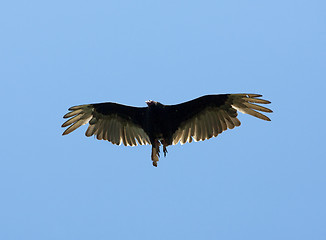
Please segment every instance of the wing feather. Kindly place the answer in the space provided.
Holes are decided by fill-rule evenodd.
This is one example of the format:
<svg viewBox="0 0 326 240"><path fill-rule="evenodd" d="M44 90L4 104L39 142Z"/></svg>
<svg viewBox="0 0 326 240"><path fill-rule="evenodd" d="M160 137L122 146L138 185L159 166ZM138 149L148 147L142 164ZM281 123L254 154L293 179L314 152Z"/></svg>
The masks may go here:
<svg viewBox="0 0 326 240"><path fill-rule="evenodd" d="M86 136L89 137L93 135L96 128L95 129L95 125L89 125L87 131L85 133Z"/></svg>
<svg viewBox="0 0 326 240"><path fill-rule="evenodd" d="M232 121L236 127L237 127L241 125L241 123L237 117L233 117L235 118L231 118Z"/></svg>
<svg viewBox="0 0 326 240"><path fill-rule="evenodd" d="M123 143L124 133L122 124L118 121L116 122L117 124L117 131L118 129L117 134L117 141L118 139L117 145L121 145Z"/></svg>
<svg viewBox="0 0 326 240"><path fill-rule="evenodd" d="M217 112L222 128L222 132L223 131L227 130L227 126L224 118L222 115L221 110Z"/></svg>
<svg viewBox="0 0 326 240"><path fill-rule="evenodd" d="M200 139L201 141L205 140L206 133L206 129L205 120L203 119L199 119L198 125L199 123L201 131Z"/></svg>
<svg viewBox="0 0 326 240"><path fill-rule="evenodd" d="M222 133L223 129L222 130L222 125L219 118L218 113L218 111L214 111L216 112L211 112L214 114L216 122L215 121L217 128L217 134L216 136L221 133Z"/></svg>
<svg viewBox="0 0 326 240"><path fill-rule="evenodd" d="M103 128L104 122L101 118L98 122L98 129L96 137L98 140L102 140L103 138Z"/></svg>
<svg viewBox="0 0 326 240"><path fill-rule="evenodd" d="M129 146L135 146L138 145L134 143L135 139L132 127L129 126L129 124L127 124L125 130L126 128L126 135L128 140Z"/></svg>
<svg viewBox="0 0 326 240"><path fill-rule="evenodd" d="M63 122L62 127L66 127L74 123L75 122L76 122L82 118L84 116L81 114L79 114L71 118L64 123Z"/></svg>
<svg viewBox="0 0 326 240"><path fill-rule="evenodd" d="M182 144L186 143L186 142L190 141L190 136L191 138L189 130L191 129L189 128L185 128L183 131L183 137L181 143Z"/></svg>
<svg viewBox="0 0 326 240"><path fill-rule="evenodd" d="M122 143L125 145L123 146L128 146L129 145L127 141L126 133L125 126L121 126L120 129L121 133L120 131L120 136L122 140Z"/></svg>
<svg viewBox="0 0 326 240"><path fill-rule="evenodd" d="M243 103L242 102L238 102L233 105L234 109L235 108L239 111L243 113L248 114L254 116L263 120L270 121L270 119L266 116L248 107Z"/></svg>
<svg viewBox="0 0 326 240"><path fill-rule="evenodd" d="M69 118L78 114L83 113L83 110L81 109L77 109L79 110L75 110L64 115L63 118Z"/></svg>
<svg viewBox="0 0 326 240"><path fill-rule="evenodd" d="M91 118L91 116L89 116L85 115L85 118L82 118L78 121L74 123L63 132L63 136L64 135L68 134L75 130L79 127L87 123L88 123L88 122Z"/></svg>
<svg viewBox="0 0 326 240"><path fill-rule="evenodd" d="M209 118L212 125L212 136L216 137L218 134L218 127L216 117L215 117L213 112L209 111L208 114L207 114Z"/></svg>
<svg viewBox="0 0 326 240"><path fill-rule="evenodd" d="M176 135L174 139L174 144L177 144L180 140L182 135L182 131L183 131L181 128L180 130L176 132Z"/></svg>
<svg viewBox="0 0 326 240"><path fill-rule="evenodd" d="M111 143L113 138L112 136L113 128L113 123L114 123L112 119L111 121L107 121L108 123L108 125L106 131L106 140L110 141Z"/></svg>
<svg viewBox="0 0 326 240"><path fill-rule="evenodd" d="M108 142L109 138L109 134L110 135L108 130L109 130L111 124L110 121L105 121L105 124L103 128L103 133L104 131L103 136L103 140L107 140Z"/></svg>
<svg viewBox="0 0 326 240"><path fill-rule="evenodd" d="M228 130L229 129L233 129L235 126L233 122L230 117L226 111L222 110L223 111L220 111L226 121L225 121L227 125Z"/></svg>
<svg viewBox="0 0 326 240"><path fill-rule="evenodd" d="M110 141L114 144L119 145L120 140L119 137L119 131L116 119L113 118L111 121L112 121L112 129L113 127L111 135L112 137L112 141Z"/></svg>
<svg viewBox="0 0 326 240"><path fill-rule="evenodd" d="M188 137L186 142L191 143L193 140L192 135L193 137L192 132L193 129L191 127L192 123L189 123L188 130L188 134L187 132Z"/></svg>
<svg viewBox="0 0 326 240"><path fill-rule="evenodd" d="M249 102L263 104L270 104L271 102L267 100L254 98L248 97L244 97L246 98L242 98Z"/></svg>
<svg viewBox="0 0 326 240"><path fill-rule="evenodd" d="M136 135L136 139L139 144L142 145L146 144L146 141L142 136L140 132L136 127L135 129Z"/></svg>
<svg viewBox="0 0 326 240"><path fill-rule="evenodd" d="M262 95L258 94L246 94L242 93L240 94L231 94L211 95L207 95L181 104L168 106L170 113L175 119L179 119L179 121L174 124L174 133L172 136L172 143L176 144L180 141L181 144L193 141L191 140L199 141L218 136L219 134L228 129L232 129L242 124L237 117L238 115L237 111L268 121L271 119L259 112L271 113L273 111L268 108L258 105L259 104L269 104L271 101L261 99Z"/></svg>
<svg viewBox="0 0 326 240"><path fill-rule="evenodd" d="M192 121L190 121L188 127L189 125L189 143L190 143L195 139L193 138L195 131L195 123Z"/></svg>
<svg viewBox="0 0 326 240"><path fill-rule="evenodd" d="M133 145L131 139L131 131L128 125L129 124L125 125L124 129L125 131L125 136L127 144L127 146L131 146Z"/></svg>
<svg viewBox="0 0 326 240"><path fill-rule="evenodd" d="M141 145L147 144L146 142L146 138L145 140L143 136L142 138L142 135L138 128L134 128L134 130L136 135L135 139L136 137L137 142Z"/></svg>
<svg viewBox="0 0 326 240"><path fill-rule="evenodd" d="M213 135L213 125L211 121L209 116L209 112L207 112L204 118L205 119L206 127L206 139L210 139Z"/></svg>
<svg viewBox="0 0 326 240"><path fill-rule="evenodd" d="M136 131L135 133L135 128L132 127L130 128L132 132L132 139L131 137L132 143L133 145L131 146L137 146L138 145L137 138L138 137Z"/></svg>
<svg viewBox="0 0 326 240"><path fill-rule="evenodd" d="M247 107L252 109L264 112L271 112L273 111L265 107L251 103L247 102L242 103Z"/></svg>
<svg viewBox="0 0 326 240"><path fill-rule="evenodd" d="M196 141L200 141L201 139L201 125L199 120L198 119L197 117L195 120L195 136L194 136Z"/></svg>
<svg viewBox="0 0 326 240"><path fill-rule="evenodd" d="M180 143L182 146L185 142L186 143L188 137L188 133L189 132L185 131L189 129L183 129L181 134Z"/></svg>
<svg viewBox="0 0 326 240"><path fill-rule="evenodd" d="M150 144L149 137L143 128L145 112L145 108L132 107L114 103L102 103L98 104L89 104L70 107L68 113L64 115L64 118L70 118L62 124L62 127L68 127L63 133L63 135L68 134L85 124L90 123L85 133L86 137L94 136L100 140L107 140L114 144L119 145L123 143L126 146L134 146L138 145Z"/></svg>

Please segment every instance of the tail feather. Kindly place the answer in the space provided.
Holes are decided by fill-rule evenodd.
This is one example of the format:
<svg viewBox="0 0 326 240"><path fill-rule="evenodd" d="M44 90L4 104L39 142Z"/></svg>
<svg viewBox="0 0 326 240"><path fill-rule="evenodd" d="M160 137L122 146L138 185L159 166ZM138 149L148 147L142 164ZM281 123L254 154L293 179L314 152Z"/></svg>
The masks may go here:
<svg viewBox="0 0 326 240"><path fill-rule="evenodd" d="M157 167L157 162L159 161L158 152L156 148L155 147L154 145L152 148L151 158L153 162L153 166Z"/></svg>
<svg viewBox="0 0 326 240"><path fill-rule="evenodd" d="M159 150L160 146L160 142L157 140L156 139L152 145L152 149L151 158L153 162L153 166L157 167L157 163L159 160L160 153L159 155L160 149Z"/></svg>

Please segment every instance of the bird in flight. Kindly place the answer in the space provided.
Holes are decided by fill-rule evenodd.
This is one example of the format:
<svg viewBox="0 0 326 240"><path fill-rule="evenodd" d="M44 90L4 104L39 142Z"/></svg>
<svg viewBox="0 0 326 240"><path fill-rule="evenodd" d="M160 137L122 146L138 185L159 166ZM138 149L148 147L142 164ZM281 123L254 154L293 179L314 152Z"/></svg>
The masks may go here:
<svg viewBox="0 0 326 240"><path fill-rule="evenodd" d="M69 127L62 133L65 135L70 133L82 125L89 124L85 134L88 138L93 135L99 140L107 140L114 144L119 145L124 144L125 146L152 145L151 159L153 162L153 166L157 167L160 155L160 146L163 145L163 152L165 157L167 152L167 146L194 141L202 141L217 136L225 130L240 126L240 122L237 117L237 111L254 116L263 120L270 121L268 117L259 112L273 112L268 108L257 104L268 104L271 102L260 98L263 95L257 94L219 94L217 95L207 95L182 103L174 105L166 105L152 100L146 101L148 107L134 107L111 102L88 104L70 107L68 113L63 116L68 119L61 127Z"/></svg>

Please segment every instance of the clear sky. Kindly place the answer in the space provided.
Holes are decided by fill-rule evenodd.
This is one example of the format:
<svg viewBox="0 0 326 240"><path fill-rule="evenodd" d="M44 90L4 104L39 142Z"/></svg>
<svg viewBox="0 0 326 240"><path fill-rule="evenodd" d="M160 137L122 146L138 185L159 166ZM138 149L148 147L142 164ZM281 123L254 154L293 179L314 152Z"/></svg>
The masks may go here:
<svg viewBox="0 0 326 240"><path fill-rule="evenodd" d="M326 2L321 0L232 1L130 1L14 1L3 1L0 5L0 66L2 115L1 119L0 184L0 239L68 240L111 239L252 239L326 239L326 162L325 139L326 45ZM85 137L86 125L66 136L62 136L62 117L72 105L110 101L136 106L145 106L145 100L152 99L167 104L175 104L207 94L240 92L259 93L272 102L271 122L266 122L240 113L241 127L225 132L218 137L207 141L169 147L167 157L160 160L158 168L153 167L150 158L151 146L125 147Z"/></svg>

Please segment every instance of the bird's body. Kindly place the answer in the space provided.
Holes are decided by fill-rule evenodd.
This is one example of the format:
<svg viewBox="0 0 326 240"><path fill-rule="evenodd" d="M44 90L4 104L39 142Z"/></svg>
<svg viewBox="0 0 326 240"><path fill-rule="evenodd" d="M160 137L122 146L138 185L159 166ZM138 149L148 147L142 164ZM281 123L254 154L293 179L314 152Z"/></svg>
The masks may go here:
<svg viewBox="0 0 326 240"><path fill-rule="evenodd" d="M86 132L86 136L90 136L94 135L100 140L106 140L118 145L122 144L132 146L147 144L152 145L152 153L151 158L155 167L159 159L159 147L162 143L164 155L167 153L166 147L173 144L191 142L192 140L199 141L215 137L226 129L241 125L237 117L237 110L265 120L270 121L268 117L256 111L271 112L271 110L254 103L265 104L271 103L269 101L260 99L261 95L255 94L220 94L218 95L206 95L187 102L175 105L164 105L158 102L152 101L147 101L147 107L133 107L110 102L82 105L69 108L70 112L65 115L64 118L71 118L62 125L63 128L72 125L64 131L63 135L68 134L82 125L89 123L89 126Z"/></svg>

